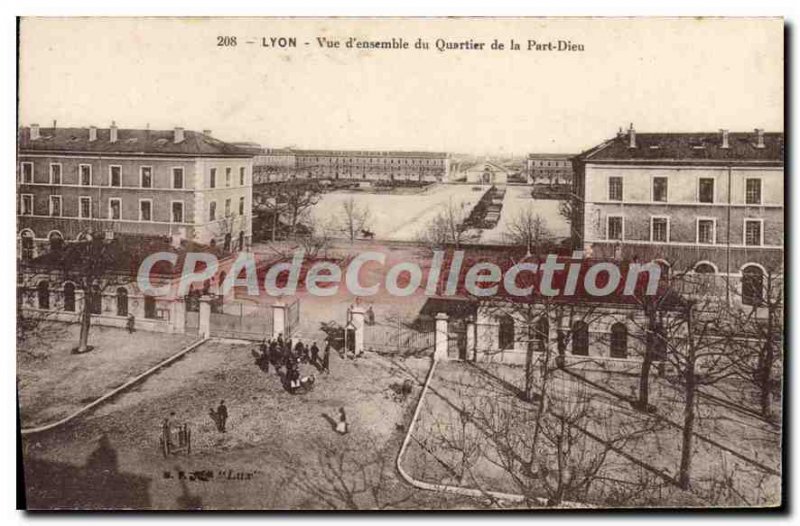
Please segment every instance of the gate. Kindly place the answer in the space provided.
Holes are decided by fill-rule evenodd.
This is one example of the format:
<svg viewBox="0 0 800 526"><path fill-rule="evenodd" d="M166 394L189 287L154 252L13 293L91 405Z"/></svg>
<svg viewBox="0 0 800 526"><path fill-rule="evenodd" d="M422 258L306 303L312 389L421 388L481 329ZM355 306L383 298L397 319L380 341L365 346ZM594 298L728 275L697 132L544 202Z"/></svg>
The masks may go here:
<svg viewBox="0 0 800 526"><path fill-rule="evenodd" d="M212 337L242 339L259 341L272 336L272 312L270 306L253 305L237 302L232 302L224 304L224 312L211 312L210 317L210 329Z"/></svg>
<svg viewBox="0 0 800 526"><path fill-rule="evenodd" d="M367 324L364 328L364 349L378 352L387 352L405 354L416 354L428 351L432 352L435 344L435 320L421 320L413 324L407 325L398 321L394 323L375 323L371 325Z"/></svg>
<svg viewBox="0 0 800 526"><path fill-rule="evenodd" d="M293 302L287 305L286 312L286 321L285 334L288 336L292 335L299 325L300 317L300 302L299 298L295 298Z"/></svg>

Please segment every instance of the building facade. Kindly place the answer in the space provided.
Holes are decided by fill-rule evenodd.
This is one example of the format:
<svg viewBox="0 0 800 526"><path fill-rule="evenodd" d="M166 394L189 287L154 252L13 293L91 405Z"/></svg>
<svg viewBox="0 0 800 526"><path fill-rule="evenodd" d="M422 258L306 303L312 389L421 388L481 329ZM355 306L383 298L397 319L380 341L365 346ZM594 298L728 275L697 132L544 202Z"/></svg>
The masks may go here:
<svg viewBox="0 0 800 526"><path fill-rule="evenodd" d="M334 150L265 150L263 154L256 157L254 169L259 175L259 182L267 182L283 180L294 177L299 178L342 180L439 182L446 180L449 170L449 155L445 153L426 152L377 151Z"/></svg>
<svg viewBox="0 0 800 526"><path fill-rule="evenodd" d="M36 124L19 129L17 186L19 255L24 258L34 257L50 243L70 241L90 232L102 231L109 235L165 236L207 244L220 244L229 249L246 247L251 241L252 179L252 154L205 134L176 128L172 130L119 129L113 123L108 129L86 128L41 128Z"/></svg>
<svg viewBox="0 0 800 526"><path fill-rule="evenodd" d="M627 131L575 157L575 192L574 229L581 237L576 241L590 256L661 261L671 270L691 271L719 276L747 302L749 294L746 275L756 284L763 284L767 273L782 274L784 251L784 137L782 133L766 133L762 130L746 133L731 133L724 129L716 133L637 133L632 127Z"/></svg>
<svg viewBox="0 0 800 526"><path fill-rule="evenodd" d="M526 163L527 180L529 184L572 184L573 178L573 172L572 159L573 155L569 154L529 154Z"/></svg>

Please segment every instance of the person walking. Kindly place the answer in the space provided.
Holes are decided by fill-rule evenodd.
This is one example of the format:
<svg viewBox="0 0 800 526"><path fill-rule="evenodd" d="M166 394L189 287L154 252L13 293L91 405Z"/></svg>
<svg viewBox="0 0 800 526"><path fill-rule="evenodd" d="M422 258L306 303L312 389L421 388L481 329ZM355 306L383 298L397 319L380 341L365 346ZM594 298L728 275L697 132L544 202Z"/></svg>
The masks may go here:
<svg viewBox="0 0 800 526"><path fill-rule="evenodd" d="M324 349L322 358L321 369L326 375L330 373L330 344L326 342L326 345Z"/></svg>
<svg viewBox="0 0 800 526"><path fill-rule="evenodd" d="M311 346L310 349L310 359L312 364L316 366L318 364L319 354L319 349L317 345L316 341L313 341Z"/></svg>
<svg viewBox="0 0 800 526"><path fill-rule="evenodd" d="M226 424L228 417L228 411L224 400L221 400L216 412L219 423L219 429L221 433L226 433Z"/></svg>

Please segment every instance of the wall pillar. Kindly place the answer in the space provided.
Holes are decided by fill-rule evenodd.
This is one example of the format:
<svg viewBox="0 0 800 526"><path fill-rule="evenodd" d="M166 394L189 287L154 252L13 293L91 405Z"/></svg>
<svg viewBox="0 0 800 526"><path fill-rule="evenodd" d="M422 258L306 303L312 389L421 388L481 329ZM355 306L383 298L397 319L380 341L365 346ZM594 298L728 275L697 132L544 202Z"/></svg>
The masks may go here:
<svg viewBox="0 0 800 526"><path fill-rule="evenodd" d="M439 360L448 360L448 315L445 313L439 313L436 315L435 328L435 342L434 359Z"/></svg>
<svg viewBox="0 0 800 526"><path fill-rule="evenodd" d="M185 322L186 306L184 298L177 298L172 301L172 314L170 318L171 331L177 333L185 333Z"/></svg>
<svg viewBox="0 0 800 526"><path fill-rule="evenodd" d="M475 362L477 359L476 325L474 320L468 320L466 326L466 360Z"/></svg>
<svg viewBox="0 0 800 526"><path fill-rule="evenodd" d="M199 298L199 316L198 333L201 338L209 338L211 334L210 329L211 301L211 296L205 295Z"/></svg>
<svg viewBox="0 0 800 526"><path fill-rule="evenodd" d="M350 308L351 316L351 322L354 328L354 351L357 356L364 352L364 338L365 316L366 312L364 308L358 304Z"/></svg>
<svg viewBox="0 0 800 526"><path fill-rule="evenodd" d="M272 323L273 331L272 337L276 338L281 334L285 340L290 335L284 334L286 327L286 305L280 300L278 300L271 305L272 313Z"/></svg>

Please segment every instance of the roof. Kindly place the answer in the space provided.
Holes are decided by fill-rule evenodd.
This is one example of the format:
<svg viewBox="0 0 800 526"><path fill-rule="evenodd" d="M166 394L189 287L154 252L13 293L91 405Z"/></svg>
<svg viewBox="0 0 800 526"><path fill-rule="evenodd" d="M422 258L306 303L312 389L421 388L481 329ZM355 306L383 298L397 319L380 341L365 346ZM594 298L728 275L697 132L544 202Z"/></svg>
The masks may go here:
<svg viewBox="0 0 800 526"><path fill-rule="evenodd" d="M89 140L90 128L40 128L40 138L31 141L29 127L19 128L18 145L20 152L35 152L68 154L73 153L81 153L165 156L212 157L253 157L252 152L201 133L189 130L184 131L184 140L179 143L174 142L174 130L126 129L120 127L117 131L117 142L110 142L110 129L96 129L97 137L93 142Z"/></svg>
<svg viewBox="0 0 800 526"><path fill-rule="evenodd" d="M321 156L344 157L411 157L434 158L448 158L449 154L442 152L410 151L380 151L358 150L293 150L296 156L300 157L307 156Z"/></svg>
<svg viewBox="0 0 800 526"><path fill-rule="evenodd" d="M568 160L574 157L576 155L571 153L567 154L563 153L559 154L535 153L528 154L528 159L543 159L564 160Z"/></svg>
<svg viewBox="0 0 800 526"><path fill-rule="evenodd" d="M729 132L729 148L722 148L722 136L720 132L704 133L636 133L635 136L636 148L629 148L629 135L625 133L592 148L579 155L577 159L586 163L621 162L714 164L747 163L780 165L784 164L784 134L777 132L764 133L764 148L757 147L757 137L755 132Z"/></svg>

